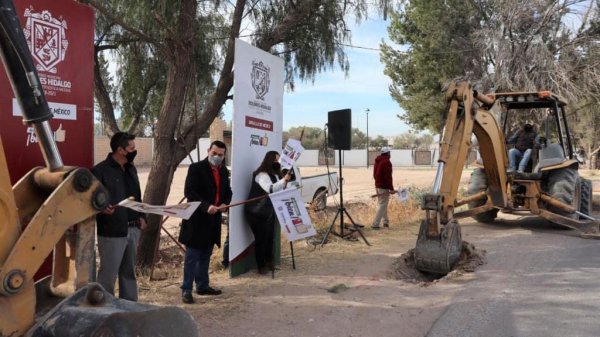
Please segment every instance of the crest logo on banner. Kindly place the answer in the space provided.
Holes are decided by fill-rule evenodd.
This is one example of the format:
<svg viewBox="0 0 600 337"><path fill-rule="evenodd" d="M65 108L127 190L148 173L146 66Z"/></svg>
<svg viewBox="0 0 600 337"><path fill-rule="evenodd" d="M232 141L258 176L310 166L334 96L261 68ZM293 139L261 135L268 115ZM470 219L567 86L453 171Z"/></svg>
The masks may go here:
<svg viewBox="0 0 600 337"><path fill-rule="evenodd" d="M256 99L264 100L264 96L268 93L270 84L270 79L269 74L271 69L261 61L259 62L253 61L251 74L252 86L256 94Z"/></svg>
<svg viewBox="0 0 600 337"><path fill-rule="evenodd" d="M53 18L49 11L35 12L31 6L30 8L26 9L24 15L27 21L24 31L28 46L32 52L32 54L37 63L36 69L39 71L45 71L53 73L57 72L56 66L64 60L68 44L65 32L67 28L67 24L66 20Z"/></svg>

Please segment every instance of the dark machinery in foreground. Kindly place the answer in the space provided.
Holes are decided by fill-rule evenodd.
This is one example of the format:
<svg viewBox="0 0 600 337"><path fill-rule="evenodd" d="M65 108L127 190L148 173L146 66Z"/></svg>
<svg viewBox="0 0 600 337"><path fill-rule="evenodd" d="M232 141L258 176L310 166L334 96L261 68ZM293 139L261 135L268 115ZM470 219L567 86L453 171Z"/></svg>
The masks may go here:
<svg viewBox="0 0 600 337"><path fill-rule="evenodd" d="M12 2L8 0L0 0L0 51L7 73L24 115L24 122L34 127L46 164L46 168L35 168L11 187L4 149L0 139L0 337L11 336L198 336L197 327L190 315L180 308L163 308L117 299L106 292L100 285L91 282L95 274L94 241L95 215L107 207L109 198L105 189L86 168L64 167L47 120L52 117ZM53 250L53 274L34 284L33 276L44 260ZM23 231L22 224L27 225Z"/></svg>
<svg viewBox="0 0 600 337"><path fill-rule="evenodd" d="M515 213L531 214L539 216L561 226L575 229L587 234L598 233L599 221L590 216L592 208L592 182L578 175L578 162L574 157L572 139L565 114L566 102L549 91L502 93L485 95L473 90L469 82L452 82L446 92L445 99L449 107L444 131L440 144L439 164L432 193L424 196L422 204L426 217L421 224L415 250L415 262L418 270L446 275L460 256L462 244L460 227L457 220L466 217L472 217L481 222L490 222L495 219L499 210ZM538 126L539 146L535 149L530 166L525 172L508 172L507 144L504 136L514 131L514 127L525 122L530 119ZM457 196L460 179L471 145L473 133L476 137L482 161L471 175L467 196L461 197ZM456 211L462 205L468 205L468 210Z"/></svg>

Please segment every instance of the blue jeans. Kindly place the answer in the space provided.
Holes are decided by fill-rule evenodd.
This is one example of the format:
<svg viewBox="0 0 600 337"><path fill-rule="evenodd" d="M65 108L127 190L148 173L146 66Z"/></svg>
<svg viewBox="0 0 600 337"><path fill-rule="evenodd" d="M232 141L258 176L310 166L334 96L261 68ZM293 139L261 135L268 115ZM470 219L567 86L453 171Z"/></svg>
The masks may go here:
<svg viewBox="0 0 600 337"><path fill-rule="evenodd" d="M523 153L519 150L515 148L509 149L509 169L514 170L516 169L516 164L518 160L519 162L518 171L523 172L527 166L531 157L532 149L526 149Z"/></svg>
<svg viewBox="0 0 600 337"><path fill-rule="evenodd" d="M194 281L196 284L196 290L201 291L206 290L209 286L209 269L210 259L213 249L213 244L209 247L205 247L198 249L186 246L186 252L184 262L183 282L181 288L184 291L192 291Z"/></svg>

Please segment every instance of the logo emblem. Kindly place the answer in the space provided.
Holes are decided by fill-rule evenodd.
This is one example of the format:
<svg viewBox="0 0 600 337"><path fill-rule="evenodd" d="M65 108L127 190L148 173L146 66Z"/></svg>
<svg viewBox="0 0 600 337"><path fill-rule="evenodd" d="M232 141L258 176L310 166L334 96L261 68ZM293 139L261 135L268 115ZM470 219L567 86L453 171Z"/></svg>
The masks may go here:
<svg viewBox="0 0 600 337"><path fill-rule="evenodd" d="M258 62L254 61L252 63L252 70L251 74L252 86L255 91L256 95L256 99L264 100L264 97L269 90L270 82L269 74L271 69L268 66L264 65L262 61Z"/></svg>
<svg viewBox="0 0 600 337"><path fill-rule="evenodd" d="M51 13L46 10L40 12L34 12L33 7L26 9L24 15L27 21L24 31L28 46L32 53L33 57L37 62L36 69L40 71L45 71L53 73L57 72L56 66L64 59L68 44L65 33L67 26L67 22L60 17L59 19L53 18Z"/></svg>

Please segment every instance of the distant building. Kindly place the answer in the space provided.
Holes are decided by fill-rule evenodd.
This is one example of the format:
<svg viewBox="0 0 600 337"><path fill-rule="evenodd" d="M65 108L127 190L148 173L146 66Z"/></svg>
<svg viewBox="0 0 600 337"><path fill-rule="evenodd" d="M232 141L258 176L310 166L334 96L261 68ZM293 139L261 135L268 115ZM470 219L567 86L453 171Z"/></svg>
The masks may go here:
<svg viewBox="0 0 600 337"><path fill-rule="evenodd" d="M217 116L209 128L209 136L210 142L218 140L224 142L226 145L228 150L226 156L227 163L230 164L231 162L231 156L232 136L231 123L229 124L222 119ZM206 150L200 149L201 153Z"/></svg>

